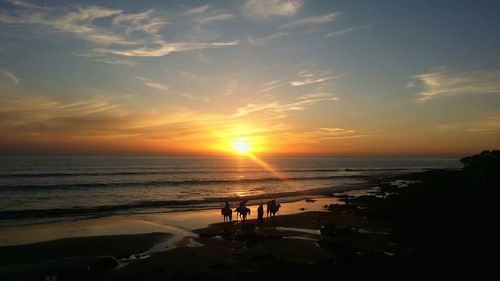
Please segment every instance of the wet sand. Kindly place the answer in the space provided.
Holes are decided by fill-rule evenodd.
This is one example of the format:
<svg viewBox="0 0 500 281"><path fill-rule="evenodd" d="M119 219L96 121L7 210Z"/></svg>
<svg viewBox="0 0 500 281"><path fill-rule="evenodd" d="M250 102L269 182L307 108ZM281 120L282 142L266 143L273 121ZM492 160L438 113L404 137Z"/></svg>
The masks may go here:
<svg viewBox="0 0 500 281"><path fill-rule="evenodd" d="M325 210L324 205L341 203L338 198L328 197L284 203L275 219L266 219L262 224L253 219L246 222L221 223L220 209L169 213L156 213L121 216L2 228L0 234L2 245L12 245L0 247L0 277L21 280L29 280L57 274L59 280L84 280L90 278L98 280L158 280L201 277L219 279L230 279L265 270L272 264L308 266L330 261L336 257L330 250L319 242L326 239L320 232L322 226L333 224L338 228L347 230L354 245L389 253L397 251L384 234L387 230L387 225L367 220L340 208L334 212ZM257 205L251 207L251 218L255 218Z"/></svg>

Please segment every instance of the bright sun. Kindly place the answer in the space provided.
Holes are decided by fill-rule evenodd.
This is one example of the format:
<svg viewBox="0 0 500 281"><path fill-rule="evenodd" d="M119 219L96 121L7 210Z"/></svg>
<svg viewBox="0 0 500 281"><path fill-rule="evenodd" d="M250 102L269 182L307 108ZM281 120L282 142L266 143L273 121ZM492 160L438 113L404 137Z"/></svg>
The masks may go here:
<svg viewBox="0 0 500 281"><path fill-rule="evenodd" d="M231 145L232 150L239 154L247 154L251 152L251 144L247 139L243 138L237 138L230 142L230 147Z"/></svg>

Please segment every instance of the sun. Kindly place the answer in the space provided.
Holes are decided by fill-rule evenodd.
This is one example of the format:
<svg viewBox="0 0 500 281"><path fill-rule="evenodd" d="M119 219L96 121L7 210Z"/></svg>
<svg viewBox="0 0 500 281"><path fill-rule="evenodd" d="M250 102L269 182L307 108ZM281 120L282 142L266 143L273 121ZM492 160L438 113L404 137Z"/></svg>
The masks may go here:
<svg viewBox="0 0 500 281"><path fill-rule="evenodd" d="M247 154L251 153L252 147L252 143L250 142L245 138L239 138L232 140L230 143L231 149L238 154Z"/></svg>

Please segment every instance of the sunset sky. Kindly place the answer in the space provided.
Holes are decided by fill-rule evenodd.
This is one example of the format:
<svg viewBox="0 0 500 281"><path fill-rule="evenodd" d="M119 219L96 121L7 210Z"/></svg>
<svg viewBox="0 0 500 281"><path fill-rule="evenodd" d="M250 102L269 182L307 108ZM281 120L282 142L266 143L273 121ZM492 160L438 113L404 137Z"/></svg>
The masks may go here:
<svg viewBox="0 0 500 281"><path fill-rule="evenodd" d="M0 154L24 154L217 155L227 153L236 140L248 143L256 154L302 155L462 155L500 148L500 1L341 1L261 0L187 1L46 1L0 0Z"/></svg>

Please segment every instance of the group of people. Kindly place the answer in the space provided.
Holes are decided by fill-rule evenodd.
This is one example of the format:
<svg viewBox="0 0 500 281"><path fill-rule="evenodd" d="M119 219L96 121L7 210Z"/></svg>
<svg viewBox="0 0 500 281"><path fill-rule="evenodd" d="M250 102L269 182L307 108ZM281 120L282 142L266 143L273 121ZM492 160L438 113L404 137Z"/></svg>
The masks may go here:
<svg viewBox="0 0 500 281"><path fill-rule="evenodd" d="M251 212L250 208L246 207L247 201L243 201L239 203L239 205L235 210L237 217L237 221L239 218L242 222L246 221ZM274 218L276 214L279 210L282 205L278 203L273 199L267 203L267 217ZM221 209L221 213L224 217L224 222L229 221L227 222L232 222L232 215L233 211L230 206L226 200L225 205L226 206ZM263 203L260 203L257 209L257 221L262 224L264 217L264 210Z"/></svg>

